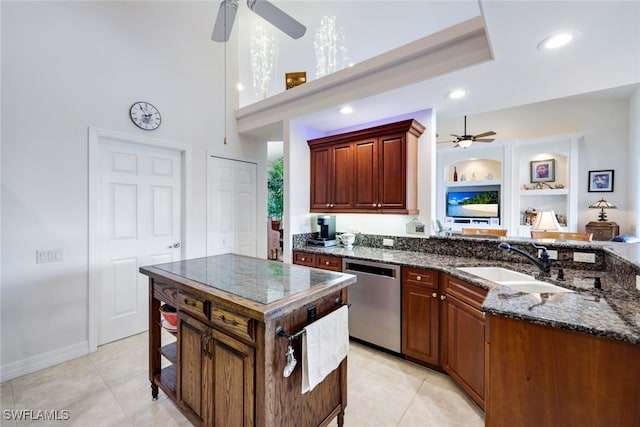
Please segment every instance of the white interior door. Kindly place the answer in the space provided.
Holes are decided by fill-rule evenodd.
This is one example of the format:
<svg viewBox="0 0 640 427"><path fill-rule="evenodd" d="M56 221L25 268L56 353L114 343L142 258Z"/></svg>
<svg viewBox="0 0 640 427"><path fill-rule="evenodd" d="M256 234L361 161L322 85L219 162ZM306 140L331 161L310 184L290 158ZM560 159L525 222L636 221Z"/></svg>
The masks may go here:
<svg viewBox="0 0 640 427"><path fill-rule="evenodd" d="M207 171L207 255L214 255L228 253L236 253L251 256L256 256L256 197L257 185L256 181L257 167L255 163L210 156L208 160Z"/></svg>
<svg viewBox="0 0 640 427"><path fill-rule="evenodd" d="M96 198L99 229L99 267L98 282L99 296L98 345L106 343L144 331L148 328L148 277L138 273L139 266L168 262L181 259L182 163L180 151L102 138L99 143L100 179Z"/></svg>

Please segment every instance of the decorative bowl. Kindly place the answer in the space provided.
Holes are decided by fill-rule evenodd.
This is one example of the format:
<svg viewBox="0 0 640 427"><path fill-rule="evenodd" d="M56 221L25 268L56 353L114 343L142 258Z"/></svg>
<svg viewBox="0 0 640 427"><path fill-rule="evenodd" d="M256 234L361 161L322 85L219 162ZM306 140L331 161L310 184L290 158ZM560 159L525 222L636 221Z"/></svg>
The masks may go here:
<svg viewBox="0 0 640 427"><path fill-rule="evenodd" d="M175 308L169 305L165 304L160 307L160 311L163 319L169 324L174 327L177 326L177 313Z"/></svg>

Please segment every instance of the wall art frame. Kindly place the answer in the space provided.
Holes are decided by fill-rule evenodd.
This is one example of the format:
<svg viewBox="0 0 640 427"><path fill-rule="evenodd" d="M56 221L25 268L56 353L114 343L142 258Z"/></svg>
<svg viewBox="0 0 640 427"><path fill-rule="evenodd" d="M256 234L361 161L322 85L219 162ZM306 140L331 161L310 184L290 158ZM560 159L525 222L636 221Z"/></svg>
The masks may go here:
<svg viewBox="0 0 640 427"><path fill-rule="evenodd" d="M588 192L614 192L614 170L595 170L588 172Z"/></svg>
<svg viewBox="0 0 640 427"><path fill-rule="evenodd" d="M555 159L546 159L544 160L538 160L530 162L530 183L551 182L555 182Z"/></svg>

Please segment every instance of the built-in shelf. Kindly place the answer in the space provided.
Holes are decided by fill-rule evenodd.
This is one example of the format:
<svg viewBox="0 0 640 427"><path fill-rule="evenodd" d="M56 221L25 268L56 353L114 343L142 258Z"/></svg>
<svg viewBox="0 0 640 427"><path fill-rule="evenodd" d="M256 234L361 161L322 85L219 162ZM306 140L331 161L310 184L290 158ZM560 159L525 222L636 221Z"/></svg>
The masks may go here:
<svg viewBox="0 0 640 427"><path fill-rule="evenodd" d="M483 180L451 181L444 184L448 187L460 187L483 186L490 186L501 185L502 181L494 179L495 180Z"/></svg>
<svg viewBox="0 0 640 427"><path fill-rule="evenodd" d="M520 195L524 197L529 196L565 196L569 194L569 188L563 188L561 189L551 189L529 190L521 190Z"/></svg>

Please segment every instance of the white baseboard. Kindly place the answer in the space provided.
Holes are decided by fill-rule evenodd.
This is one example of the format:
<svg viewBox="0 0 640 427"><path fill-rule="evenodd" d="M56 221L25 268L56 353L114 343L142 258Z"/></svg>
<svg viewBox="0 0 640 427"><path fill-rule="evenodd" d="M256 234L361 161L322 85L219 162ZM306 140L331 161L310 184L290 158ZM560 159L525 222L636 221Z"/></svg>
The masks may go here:
<svg viewBox="0 0 640 427"><path fill-rule="evenodd" d="M0 365L0 382L7 381L18 377L27 374L70 360L89 354L88 347L88 341L84 341L76 344L31 357L5 365Z"/></svg>

